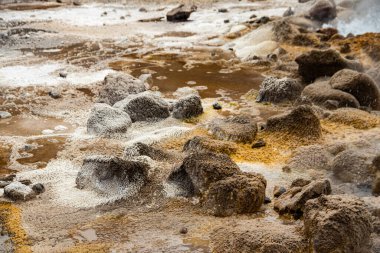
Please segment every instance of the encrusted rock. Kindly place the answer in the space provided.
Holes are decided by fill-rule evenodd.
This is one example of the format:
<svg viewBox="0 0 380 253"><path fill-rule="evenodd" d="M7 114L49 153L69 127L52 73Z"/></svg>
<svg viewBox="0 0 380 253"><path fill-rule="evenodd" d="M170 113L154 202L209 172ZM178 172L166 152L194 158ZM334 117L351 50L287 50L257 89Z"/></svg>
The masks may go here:
<svg viewBox="0 0 380 253"><path fill-rule="evenodd" d="M270 117L267 121L266 130L270 132L279 132L279 133L292 135L301 138L309 138L316 139L321 137L321 127L320 122L318 118L315 114L310 106L301 105L297 107L291 111L287 113Z"/></svg>
<svg viewBox="0 0 380 253"><path fill-rule="evenodd" d="M104 79L103 86L99 93L99 102L103 102L112 105L119 101L124 99L130 94L136 94L145 91L146 89L144 82L128 74L122 73L112 73L107 75Z"/></svg>
<svg viewBox="0 0 380 253"><path fill-rule="evenodd" d="M325 50L311 50L310 52L304 53L299 56L295 59L299 66L298 70L299 74L303 77L305 81L310 83L319 77L331 76L340 70L347 68L356 70L360 72L363 68L360 63L350 60L344 58L336 51L332 49Z"/></svg>
<svg viewBox="0 0 380 253"><path fill-rule="evenodd" d="M231 225L227 224L214 230L211 235L211 252L224 253L273 253L308 252L307 242L303 238L300 232L298 232L295 226L290 225L286 225L283 223L275 223L258 219L246 219L243 221L237 221L238 225Z"/></svg>
<svg viewBox="0 0 380 253"><path fill-rule="evenodd" d="M377 116L368 112L362 110L351 108L339 108L331 113L327 118L329 121L351 126L358 129L366 129L373 128L379 125L380 123L380 118Z"/></svg>
<svg viewBox="0 0 380 253"><path fill-rule="evenodd" d="M304 214L304 221L305 233L309 240L311 248L314 252L369 252L372 228L371 221L371 217L362 201L355 197L344 195L333 195L329 196L322 196L316 199L308 201L306 204Z"/></svg>
<svg viewBox="0 0 380 253"><path fill-rule="evenodd" d="M209 151L219 153L231 154L236 152L237 151L237 147L235 143L224 141L216 140L206 137L196 136L186 142L183 148L183 151L188 152L202 152Z"/></svg>
<svg viewBox="0 0 380 253"><path fill-rule="evenodd" d="M357 99L352 95L346 92L332 88L328 81L318 81L305 87L302 92L302 96L307 98L311 100L315 104L326 106L326 101L336 101L338 108L343 107L348 107L359 108L360 105Z"/></svg>
<svg viewBox="0 0 380 253"><path fill-rule="evenodd" d="M258 102L269 102L278 103L286 101L292 101L298 98L301 93L303 88L301 84L297 80L286 78L278 79L274 77L269 77L264 79L264 80L260 86L259 94L256 100Z"/></svg>
<svg viewBox="0 0 380 253"><path fill-rule="evenodd" d="M252 213L259 210L264 201L265 196L266 180L262 175L254 173L246 173L242 174L236 174L219 181L210 185L210 187L204 199L204 207L211 213L216 216L229 216L235 214Z"/></svg>
<svg viewBox="0 0 380 253"><path fill-rule="evenodd" d="M331 186L329 180L319 180L310 183L302 187L295 186L290 188L288 191L283 194L277 199L275 200L274 205L274 209L281 214L289 213L294 215L298 218L304 210L305 204L308 200L316 198L322 195L327 195L331 193Z"/></svg>
<svg viewBox="0 0 380 253"><path fill-rule="evenodd" d="M131 146L125 148L124 153L126 157L143 156L147 156L154 160L162 160L167 159L171 156L169 154L162 150L154 147L151 145L145 144L143 143L140 142L136 143Z"/></svg>
<svg viewBox="0 0 380 253"><path fill-rule="evenodd" d="M136 192L140 187L146 183L149 169L149 165L141 161L127 160L112 156L94 155L96 156L91 156L84 159L83 164L76 178L76 184L79 189L86 189L93 190L101 194L113 195L122 194L128 194Z"/></svg>
<svg viewBox="0 0 380 253"><path fill-rule="evenodd" d="M173 117L179 119L186 119L198 116L203 113L203 109L200 97L195 95L190 95L185 97L178 100L173 106Z"/></svg>
<svg viewBox="0 0 380 253"><path fill-rule="evenodd" d="M366 74L351 70L345 69L334 74L330 80L330 84L332 88L340 90L348 93L352 95L357 99L361 106L365 106L376 110L380 109L380 93L379 89L373 80Z"/></svg>
<svg viewBox="0 0 380 253"><path fill-rule="evenodd" d="M336 18L337 14L336 6L334 0L317 0L313 5L309 11L309 15L312 20L314 20L322 22L327 22L332 20Z"/></svg>
<svg viewBox="0 0 380 253"><path fill-rule="evenodd" d="M130 95L123 100L116 103L114 107L122 110L129 114L133 122L140 121L149 121L167 118L170 116L169 108L169 104L165 100L158 96L150 92L145 92L137 94Z"/></svg>
<svg viewBox="0 0 380 253"><path fill-rule="evenodd" d="M16 181L11 183L4 188L4 196L8 198L15 201L24 201L32 199L36 197L36 192L30 187L21 183Z"/></svg>
<svg viewBox="0 0 380 253"><path fill-rule="evenodd" d="M89 134L93 134L101 136L110 137L116 135L122 134L127 132L128 128L130 127L132 123L131 119L128 114L121 110L112 107L106 104L102 104L98 103L100 104L95 104L91 111L90 115L87 121L87 131Z"/></svg>
<svg viewBox="0 0 380 253"><path fill-rule="evenodd" d="M169 182L175 183L184 189L184 195L190 196L196 194L200 194L206 191L211 184L220 180L222 180L235 174L240 172L239 168L227 155L209 152L197 152L189 154L183 161L182 164L171 173L168 179Z"/></svg>
<svg viewBox="0 0 380 253"><path fill-rule="evenodd" d="M243 115L234 116L224 119L216 119L211 122L209 128L212 134L217 138L223 140L240 142L244 143L248 143L252 142L255 138L258 130L257 123L252 120L249 116Z"/></svg>

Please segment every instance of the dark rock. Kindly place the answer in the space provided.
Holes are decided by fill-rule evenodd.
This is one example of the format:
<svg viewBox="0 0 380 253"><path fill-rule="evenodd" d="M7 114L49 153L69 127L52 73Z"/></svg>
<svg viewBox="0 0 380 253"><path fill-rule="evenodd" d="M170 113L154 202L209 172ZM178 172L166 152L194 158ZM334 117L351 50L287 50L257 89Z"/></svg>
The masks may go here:
<svg viewBox="0 0 380 253"><path fill-rule="evenodd" d="M266 131L282 133L283 134L295 136L299 138L317 139L321 137L322 133L320 122L318 118L315 114L310 106L301 105L289 112L284 114L278 115L271 117L267 120L267 124Z"/></svg>
<svg viewBox="0 0 380 253"><path fill-rule="evenodd" d="M327 195L331 193L331 186L329 180L318 180L320 181L315 181L308 184L303 187L292 187L278 198L274 201L274 209L281 214L289 213L295 215L299 215L303 213L305 206L306 202L311 199L317 198L322 195Z"/></svg>
<svg viewBox="0 0 380 253"><path fill-rule="evenodd" d="M326 50L311 50L310 52L304 53L297 57L295 60L299 66L298 70L299 74L303 77L305 81L309 83L313 81L319 77L331 76L340 70L346 68L353 69L359 71L364 70L360 63L353 61L348 60L343 58L338 52L332 49L328 49Z"/></svg>
<svg viewBox="0 0 380 253"><path fill-rule="evenodd" d="M90 115L87 121L87 133L91 134L108 137L116 136L127 132L128 128L130 127L132 123L131 119L128 114L121 110L112 107L106 104L95 104L91 111Z"/></svg>
<svg viewBox="0 0 380 253"><path fill-rule="evenodd" d="M212 107L213 105L213 109L217 110L221 110L222 108L222 107L218 102L214 102L216 103L213 103Z"/></svg>
<svg viewBox="0 0 380 253"><path fill-rule="evenodd" d="M283 17L287 17L295 15L294 14L294 12L292 8L290 7L283 13Z"/></svg>
<svg viewBox="0 0 380 253"><path fill-rule="evenodd" d="M12 180L17 177L16 176L15 174L9 174L11 175L2 176L0 177L0 181L14 181Z"/></svg>
<svg viewBox="0 0 380 253"><path fill-rule="evenodd" d="M80 0L73 0L72 4L75 6L80 6L81 4Z"/></svg>
<svg viewBox="0 0 380 253"><path fill-rule="evenodd" d="M150 121L168 118L170 115L169 108L169 104L165 100L158 96L157 96L150 92L142 92L142 93L130 95L122 101L117 102L114 106L116 108L121 109L130 115L132 122L141 121Z"/></svg>
<svg viewBox="0 0 380 253"><path fill-rule="evenodd" d="M336 18L337 14L336 6L334 0L316 0L316 1L310 9L308 14L312 20L315 20L321 22L328 22Z"/></svg>
<svg viewBox="0 0 380 253"><path fill-rule="evenodd" d="M4 196L12 200L17 201L24 201L32 199L36 197L36 193L32 190L32 188L19 182L12 182L4 188Z"/></svg>
<svg viewBox="0 0 380 253"><path fill-rule="evenodd" d="M182 4L181 5L173 9L166 14L167 20L167 21L174 22L180 22L187 21L191 14L191 13L196 11L197 9L197 7L196 6L192 6L189 8Z"/></svg>
<svg viewBox="0 0 380 253"><path fill-rule="evenodd" d="M146 8L142 7L139 9L139 12L146 12L144 13L148 12Z"/></svg>
<svg viewBox="0 0 380 253"><path fill-rule="evenodd" d="M310 243L310 247L316 252L369 252L372 228L371 221L371 217L364 204L360 199L346 195L333 195L329 196L322 196L316 199L311 200L306 203L304 215L304 221L305 233Z"/></svg>
<svg viewBox="0 0 380 253"><path fill-rule="evenodd" d="M27 179L21 179L23 180L19 180L19 182L25 185L27 185L27 186L32 184L31 180Z"/></svg>
<svg viewBox="0 0 380 253"><path fill-rule="evenodd" d="M278 198L279 197L286 192L286 188L284 187L275 186L274 189L274 194L273 192L274 197Z"/></svg>
<svg viewBox="0 0 380 253"><path fill-rule="evenodd" d="M209 127L211 133L219 139L223 140L240 142L244 143L248 143L252 142L255 138L258 130L257 127L257 123L252 120L249 116L243 115L234 116L224 119L216 119L212 121Z"/></svg>
<svg viewBox="0 0 380 253"><path fill-rule="evenodd" d="M311 180L309 180L301 178L298 178L292 182L290 187L292 188L295 187L303 187L311 183Z"/></svg>
<svg viewBox="0 0 380 253"><path fill-rule="evenodd" d="M185 195L199 194L205 192L212 183L222 180L235 174L240 172L239 168L227 155L208 152L199 152L197 153L192 153L185 157L181 165L170 174L168 181L175 183L181 187L187 194Z"/></svg>
<svg viewBox="0 0 380 253"><path fill-rule="evenodd" d="M260 86L259 94L256 100L258 102L269 102L278 103L288 101L292 101L298 98L301 93L303 88L301 84L296 80L288 78L278 79L274 77L266 77Z"/></svg>
<svg viewBox="0 0 380 253"><path fill-rule="evenodd" d="M59 76L63 78L66 78L68 74L67 72L61 71L60 73L59 71Z"/></svg>
<svg viewBox="0 0 380 253"><path fill-rule="evenodd" d="M185 97L178 100L173 106L173 117L179 119L186 119L198 116L203 113L203 109L200 97L195 95L189 95Z"/></svg>
<svg viewBox="0 0 380 253"><path fill-rule="evenodd" d="M147 156L154 160L162 160L169 159L170 155L166 152L160 149L156 148L151 145L143 144L145 143L138 142L129 147L125 148L124 153L125 157L146 156Z"/></svg>
<svg viewBox="0 0 380 253"><path fill-rule="evenodd" d="M258 174L243 173L245 174L236 174L211 184L209 189L205 195L203 206L211 213L215 216L223 216L221 217L229 216L236 214L253 213L260 209L261 206L264 202L265 195L266 181L262 175Z"/></svg>
<svg viewBox="0 0 380 253"><path fill-rule="evenodd" d="M106 76L104 80L103 85L99 93L99 102L108 103L106 104L114 105L115 103L124 99L131 94L135 94L146 91L146 88L144 82L130 75L123 73L111 73Z"/></svg>
<svg viewBox="0 0 380 253"><path fill-rule="evenodd" d="M264 199L264 204L268 204L272 202L270 198L266 196Z"/></svg>
<svg viewBox="0 0 380 253"><path fill-rule="evenodd" d="M188 229L186 227L182 227L180 230L180 233L183 234L187 234L188 233Z"/></svg>
<svg viewBox="0 0 380 253"><path fill-rule="evenodd" d="M209 151L219 153L224 153L228 155L231 154L235 153L237 151L237 147L235 143L224 141L216 140L206 137L205 137L196 136L186 142L183 148L184 153L185 152L202 152Z"/></svg>
<svg viewBox="0 0 380 253"><path fill-rule="evenodd" d="M226 13L229 11L225 8L221 8L217 10L219 11L218 12L222 13Z"/></svg>
<svg viewBox="0 0 380 253"><path fill-rule="evenodd" d="M345 69L334 74L330 80L330 85L335 89L343 91L352 95L357 99L361 106L366 106L376 110L380 110L380 93L379 89L375 83L368 75L351 70Z"/></svg>
<svg viewBox="0 0 380 253"><path fill-rule="evenodd" d="M223 23L229 23L231 21L227 19L223 21L225 22Z"/></svg>
<svg viewBox="0 0 380 253"><path fill-rule="evenodd" d="M122 193L127 194L134 193L148 181L148 170L150 169L149 165L141 161L127 160L112 156L105 156L97 155L95 156L91 156L84 159L83 164L76 178L76 184L79 189L86 189L93 190L101 194L114 195Z"/></svg>
<svg viewBox="0 0 380 253"><path fill-rule="evenodd" d="M314 103L325 107L330 110L331 105L336 105L337 108L344 107L348 107L359 108L360 104L356 98L350 94L346 92L332 88L328 81L318 81L305 87L302 92L302 96L308 98ZM335 101L329 103L328 101Z"/></svg>
<svg viewBox="0 0 380 253"><path fill-rule="evenodd" d="M45 192L45 188L43 184L39 183L34 184L32 186L32 190L38 195L44 192Z"/></svg>
<svg viewBox="0 0 380 253"><path fill-rule="evenodd" d="M253 144L252 143L252 148L255 148L253 149L258 148L264 147L266 146L266 142L263 140L261 139L259 140Z"/></svg>
<svg viewBox="0 0 380 253"><path fill-rule="evenodd" d="M56 99L61 98L61 94L60 91L56 90L52 90L50 91L49 91L48 95L53 98Z"/></svg>

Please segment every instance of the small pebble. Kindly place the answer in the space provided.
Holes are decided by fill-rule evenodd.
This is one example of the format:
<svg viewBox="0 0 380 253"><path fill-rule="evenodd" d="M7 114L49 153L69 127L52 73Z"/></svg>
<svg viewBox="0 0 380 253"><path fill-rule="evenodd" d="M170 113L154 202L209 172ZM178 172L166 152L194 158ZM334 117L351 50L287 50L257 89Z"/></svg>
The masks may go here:
<svg viewBox="0 0 380 253"><path fill-rule="evenodd" d="M213 109L217 110L221 110L222 108L222 106L217 102L216 102L212 105L213 107Z"/></svg>
<svg viewBox="0 0 380 253"><path fill-rule="evenodd" d="M180 233L183 234L187 234L188 233L188 229L186 227L182 227L180 230Z"/></svg>
<svg viewBox="0 0 380 253"><path fill-rule="evenodd" d="M68 72L61 71L63 72L59 72L59 76L63 78L66 78L68 74L66 73Z"/></svg>
<svg viewBox="0 0 380 253"><path fill-rule="evenodd" d="M37 194L41 194L41 193L45 192L45 188L43 184L39 183L37 183L32 186L33 191L37 193Z"/></svg>
<svg viewBox="0 0 380 253"><path fill-rule="evenodd" d="M286 189L284 187L280 187L276 186L274 189L274 197L278 198L279 197L286 192Z"/></svg>
<svg viewBox="0 0 380 253"><path fill-rule="evenodd" d="M253 147L251 148L260 148L266 146L266 142L263 140L261 139L259 140L251 146Z"/></svg>
<svg viewBox="0 0 380 253"><path fill-rule="evenodd" d="M264 204L267 204L271 203L271 199L269 197L265 197L264 202Z"/></svg>

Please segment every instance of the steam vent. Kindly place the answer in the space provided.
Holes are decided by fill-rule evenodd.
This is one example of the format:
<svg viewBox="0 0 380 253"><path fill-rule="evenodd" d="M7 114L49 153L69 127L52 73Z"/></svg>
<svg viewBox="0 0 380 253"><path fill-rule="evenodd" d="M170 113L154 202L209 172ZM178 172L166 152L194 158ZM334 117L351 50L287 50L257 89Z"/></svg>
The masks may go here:
<svg viewBox="0 0 380 253"><path fill-rule="evenodd" d="M380 253L380 0L0 0L0 253Z"/></svg>

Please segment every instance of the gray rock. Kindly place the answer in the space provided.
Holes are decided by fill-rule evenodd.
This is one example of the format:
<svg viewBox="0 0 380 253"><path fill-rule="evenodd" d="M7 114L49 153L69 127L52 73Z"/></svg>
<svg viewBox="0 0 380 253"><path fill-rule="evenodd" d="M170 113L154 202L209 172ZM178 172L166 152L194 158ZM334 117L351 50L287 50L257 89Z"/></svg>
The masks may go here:
<svg viewBox="0 0 380 253"><path fill-rule="evenodd" d="M31 186L33 191L34 191L37 195L42 193L45 192L45 188L43 184L39 183L35 183L37 184L34 184Z"/></svg>
<svg viewBox="0 0 380 253"><path fill-rule="evenodd" d="M12 183L9 181L0 181L0 188L3 188Z"/></svg>
<svg viewBox="0 0 380 253"><path fill-rule="evenodd" d="M97 155L84 158L83 164L76 178L76 184L79 189L87 189L95 191L101 194L112 195L117 195L121 194L126 195L135 193L146 183L148 175L149 165L143 162L123 159L113 156L107 156Z"/></svg>
<svg viewBox="0 0 380 253"><path fill-rule="evenodd" d="M4 196L8 198L15 201L24 201L32 199L36 197L36 193L32 190L32 188L19 182L12 182L4 188Z"/></svg>
<svg viewBox="0 0 380 253"><path fill-rule="evenodd" d="M167 21L174 22L180 22L187 21L191 14L193 12L197 10L197 7L195 6L191 6L189 9L189 7L182 4L181 5L173 9L166 14L167 20Z"/></svg>
<svg viewBox="0 0 380 253"><path fill-rule="evenodd" d="M130 127L132 123L131 119L127 113L121 110L112 107L106 104L102 104L98 103L100 104L95 104L91 111L90 115L87 121L87 133L91 134L108 137L116 136L127 132L128 128Z"/></svg>
<svg viewBox="0 0 380 253"><path fill-rule="evenodd" d="M6 111L0 111L0 119L4 119L12 117L12 114Z"/></svg>
<svg viewBox="0 0 380 253"><path fill-rule="evenodd" d="M169 108L169 104L165 100L158 96L150 92L142 92L144 93L134 94L129 96L123 100L116 103L114 107L122 110L129 114L133 122L140 121L151 121L160 119L164 119L170 116Z"/></svg>
<svg viewBox="0 0 380 253"><path fill-rule="evenodd" d="M48 95L53 98L56 99L60 98L62 97L61 93L58 89L54 89L54 90L49 91Z"/></svg>
<svg viewBox="0 0 380 253"><path fill-rule="evenodd" d="M321 22L328 22L336 18L337 14L336 6L334 0L316 0L315 2L310 9L308 14L311 19L314 20Z"/></svg>
<svg viewBox="0 0 380 253"><path fill-rule="evenodd" d="M212 134L217 138L221 140L232 141L246 143L251 143L255 138L258 130L257 123L252 120L249 116L243 115L234 116L224 119L216 119L211 122L209 128Z"/></svg>
<svg viewBox="0 0 380 253"><path fill-rule="evenodd" d="M173 106L173 117L179 119L186 119L198 116L203 113L203 109L200 97L195 95L190 95L185 97L178 100Z"/></svg>
<svg viewBox="0 0 380 253"><path fill-rule="evenodd" d="M293 79L287 78L278 79L274 77L269 77L264 79L264 80L260 86L259 94L256 100L258 102L269 102L278 103L288 101L292 101L296 99L300 96L303 89L302 85L298 81Z"/></svg>
<svg viewBox="0 0 380 253"><path fill-rule="evenodd" d="M146 88L144 82L130 75L123 73L111 73L106 76L104 80L103 86L99 93L99 102L107 103L113 106L115 103L124 99L130 94L135 94L146 91Z"/></svg>

